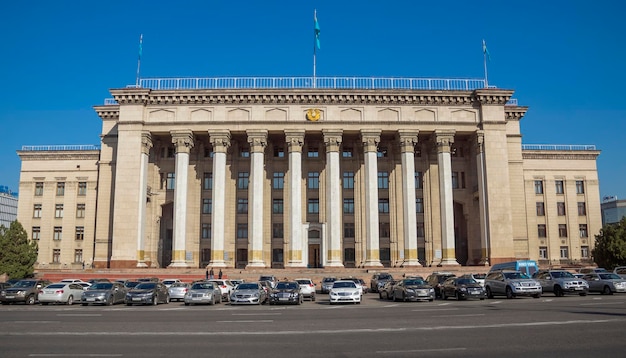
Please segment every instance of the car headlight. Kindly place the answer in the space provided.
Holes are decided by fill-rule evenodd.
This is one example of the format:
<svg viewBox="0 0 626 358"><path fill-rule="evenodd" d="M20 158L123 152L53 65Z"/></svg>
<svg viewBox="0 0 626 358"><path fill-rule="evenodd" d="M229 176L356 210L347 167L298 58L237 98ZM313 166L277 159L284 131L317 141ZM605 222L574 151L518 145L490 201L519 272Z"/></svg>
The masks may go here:
<svg viewBox="0 0 626 358"><path fill-rule="evenodd" d="M467 291L467 288L463 287L462 288L461 286L460 291L465 292Z"/></svg>
<svg viewBox="0 0 626 358"><path fill-rule="evenodd" d="M429 291L430 293L431 291L431 293L435 291L434 288L430 288Z"/></svg>
<svg viewBox="0 0 626 358"><path fill-rule="evenodd" d="M406 289L406 292L409 293L415 293L415 290L413 289Z"/></svg>
<svg viewBox="0 0 626 358"><path fill-rule="evenodd" d="M521 283L519 282L513 282L512 285L517 288L518 287L522 287Z"/></svg>

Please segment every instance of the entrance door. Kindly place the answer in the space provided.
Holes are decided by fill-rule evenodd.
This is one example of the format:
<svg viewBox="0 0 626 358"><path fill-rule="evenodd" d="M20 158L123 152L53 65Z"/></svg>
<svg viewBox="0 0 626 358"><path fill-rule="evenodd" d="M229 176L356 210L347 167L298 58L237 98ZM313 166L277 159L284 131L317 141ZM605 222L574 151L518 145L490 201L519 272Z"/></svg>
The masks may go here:
<svg viewBox="0 0 626 358"><path fill-rule="evenodd" d="M317 268L321 267L321 265L320 244L309 244L309 248L308 250L309 254L308 261L308 266L311 268Z"/></svg>

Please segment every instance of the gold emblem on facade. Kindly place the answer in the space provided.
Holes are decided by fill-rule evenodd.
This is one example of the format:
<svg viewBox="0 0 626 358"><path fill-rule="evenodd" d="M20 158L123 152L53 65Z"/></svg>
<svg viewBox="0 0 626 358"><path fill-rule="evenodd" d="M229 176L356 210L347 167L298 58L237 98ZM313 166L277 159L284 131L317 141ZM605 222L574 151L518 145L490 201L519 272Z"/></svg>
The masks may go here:
<svg viewBox="0 0 626 358"><path fill-rule="evenodd" d="M306 116L307 120L312 121L318 121L321 117L321 111L318 109L308 109L306 113Z"/></svg>

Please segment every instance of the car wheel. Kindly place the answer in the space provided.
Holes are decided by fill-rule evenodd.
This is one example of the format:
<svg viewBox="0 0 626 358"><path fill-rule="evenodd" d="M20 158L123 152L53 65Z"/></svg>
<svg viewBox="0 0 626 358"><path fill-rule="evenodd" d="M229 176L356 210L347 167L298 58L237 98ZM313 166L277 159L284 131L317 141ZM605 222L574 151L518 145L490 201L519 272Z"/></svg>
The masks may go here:
<svg viewBox="0 0 626 358"><path fill-rule="evenodd" d="M107 307L108 306L112 306L114 302L113 301L113 296L109 296L106 302Z"/></svg>
<svg viewBox="0 0 626 358"><path fill-rule="evenodd" d="M608 286L604 286L602 293L608 295L612 295L613 293L609 286L607 285Z"/></svg>
<svg viewBox="0 0 626 358"><path fill-rule="evenodd" d="M399 300L395 293L395 290L393 293L393 300L394 302L398 302Z"/></svg>
<svg viewBox="0 0 626 358"><path fill-rule="evenodd" d="M431 302L435 301L432 299L427 300L430 302Z"/></svg>
<svg viewBox="0 0 626 358"><path fill-rule="evenodd" d="M455 292L455 297L457 301L459 301L463 300L463 299L459 293L457 292Z"/></svg>
<svg viewBox="0 0 626 358"><path fill-rule="evenodd" d="M311 301L315 302L316 298L314 293L311 297Z"/></svg>
<svg viewBox="0 0 626 358"><path fill-rule="evenodd" d="M156 295L152 297L152 305L157 306L158 304L158 299Z"/></svg>
<svg viewBox="0 0 626 358"><path fill-rule="evenodd" d="M587 292L582 292L578 294L581 296L586 296L587 294Z"/></svg>
<svg viewBox="0 0 626 358"><path fill-rule="evenodd" d="M447 298L447 295L446 295L444 290L441 290L441 297L443 300L447 300L448 296Z"/></svg>
<svg viewBox="0 0 626 358"><path fill-rule="evenodd" d="M486 292L487 298L491 299L495 298L494 297L492 293L490 287L487 286L486 288Z"/></svg>
<svg viewBox="0 0 626 358"><path fill-rule="evenodd" d="M132 303L128 302L125 304L128 306L132 306Z"/></svg>
<svg viewBox="0 0 626 358"><path fill-rule="evenodd" d="M507 286L506 289L506 295L507 299L511 299L515 297L511 288Z"/></svg>
<svg viewBox="0 0 626 358"><path fill-rule="evenodd" d="M379 298L382 300L383 299L382 292L379 292Z"/></svg>
<svg viewBox="0 0 626 358"><path fill-rule="evenodd" d="M74 300L73 295L70 295L67 300L66 304L69 305L73 305Z"/></svg>
<svg viewBox="0 0 626 358"><path fill-rule="evenodd" d="M554 290L554 294L556 297L560 297L564 296L563 290L562 290L560 286L556 285L553 290Z"/></svg>
<svg viewBox="0 0 626 358"><path fill-rule="evenodd" d="M532 296L534 298L540 298L541 297L541 293L539 293Z"/></svg>
<svg viewBox="0 0 626 358"><path fill-rule="evenodd" d="M36 300L35 301L35 296L33 295L29 295L26 300L26 304L30 305L34 305Z"/></svg>
<svg viewBox="0 0 626 358"><path fill-rule="evenodd" d="M191 304L187 302L184 303L185 306L189 306Z"/></svg>

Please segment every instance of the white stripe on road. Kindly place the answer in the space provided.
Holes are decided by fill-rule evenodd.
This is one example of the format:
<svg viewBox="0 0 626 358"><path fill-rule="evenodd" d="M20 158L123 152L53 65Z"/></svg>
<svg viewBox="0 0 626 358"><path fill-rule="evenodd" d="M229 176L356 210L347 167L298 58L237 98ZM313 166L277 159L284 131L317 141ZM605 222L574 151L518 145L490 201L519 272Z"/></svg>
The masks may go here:
<svg viewBox="0 0 626 358"><path fill-rule="evenodd" d="M234 313L231 315L236 316L267 316L282 315L282 313Z"/></svg>
<svg viewBox="0 0 626 358"><path fill-rule="evenodd" d="M486 314L465 314L461 315L441 315L436 317L472 317L479 316L483 316Z"/></svg>
<svg viewBox="0 0 626 358"><path fill-rule="evenodd" d="M216 323L270 323L275 322L272 320L225 320L221 321L216 321Z"/></svg>
<svg viewBox="0 0 626 358"><path fill-rule="evenodd" d="M588 306L605 305L611 305L620 304L624 304L624 302L608 302L604 303L588 303L580 304L580 306Z"/></svg>
<svg viewBox="0 0 626 358"><path fill-rule="evenodd" d="M466 350L468 348L462 347L460 348L452 348L432 349L412 350L408 350L386 351L376 351L377 354L393 354L414 353L424 353L441 352L462 351Z"/></svg>
<svg viewBox="0 0 626 358"><path fill-rule="evenodd" d="M62 317L99 317L103 315L101 314L81 314L75 313L77 314L57 314L57 316Z"/></svg>
<svg viewBox="0 0 626 358"><path fill-rule="evenodd" d="M415 312L429 312L446 311L450 311L459 310L459 308L443 308L441 309L415 309L410 311Z"/></svg>
<svg viewBox="0 0 626 358"><path fill-rule="evenodd" d="M88 353L82 354L79 353L75 354L66 354L68 353L60 354L56 354L48 353L50 354L42 353L33 353L28 355L30 357L120 357L124 355L120 354L92 354Z"/></svg>

